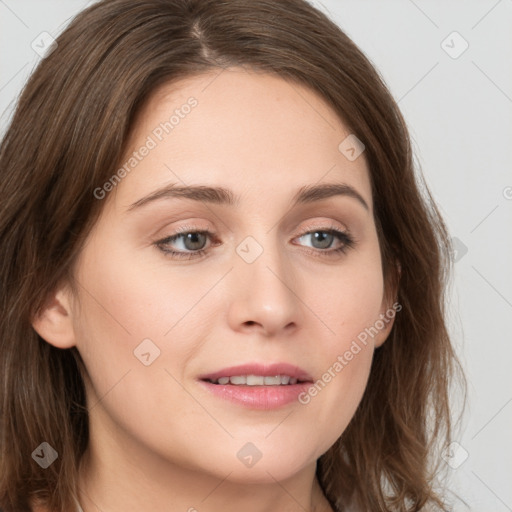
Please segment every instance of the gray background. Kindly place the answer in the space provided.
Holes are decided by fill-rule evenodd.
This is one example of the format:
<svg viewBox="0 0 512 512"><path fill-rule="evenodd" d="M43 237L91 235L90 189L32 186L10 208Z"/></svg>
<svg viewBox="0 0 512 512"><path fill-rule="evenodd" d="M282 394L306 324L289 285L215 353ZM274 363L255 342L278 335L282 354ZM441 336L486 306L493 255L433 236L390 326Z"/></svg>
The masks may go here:
<svg viewBox="0 0 512 512"><path fill-rule="evenodd" d="M458 250L448 305L450 328L469 380L469 402L451 454L445 455L451 486L467 503L457 502L455 511L499 512L512 511L512 378L510 368L512 360L512 269L512 0L458 1L406 0L382 1L314 0L313 4L328 13L364 51L380 72L396 99L409 125L417 160L448 224ZM56 37L71 17L90 3L84 0L0 0L0 133L4 132L15 100L29 74L40 58L30 45L43 30Z"/></svg>

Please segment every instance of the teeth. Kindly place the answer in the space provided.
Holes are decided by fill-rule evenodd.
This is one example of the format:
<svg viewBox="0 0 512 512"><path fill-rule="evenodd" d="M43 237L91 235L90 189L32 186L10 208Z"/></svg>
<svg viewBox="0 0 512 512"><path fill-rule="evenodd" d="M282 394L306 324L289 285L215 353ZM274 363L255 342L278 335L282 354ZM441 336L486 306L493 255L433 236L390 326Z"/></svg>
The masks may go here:
<svg viewBox="0 0 512 512"><path fill-rule="evenodd" d="M248 375L246 378L246 384L251 386L254 385L264 385L265 378L262 376Z"/></svg>
<svg viewBox="0 0 512 512"><path fill-rule="evenodd" d="M247 375L243 375L241 376L222 377L211 382L222 385L232 384L233 385L239 385L258 386L265 385L269 386L290 385L296 384L298 380L286 375L267 376Z"/></svg>
<svg viewBox="0 0 512 512"><path fill-rule="evenodd" d="M240 385L244 385L247 383L247 379L246 376L231 376L230 379L231 384Z"/></svg>

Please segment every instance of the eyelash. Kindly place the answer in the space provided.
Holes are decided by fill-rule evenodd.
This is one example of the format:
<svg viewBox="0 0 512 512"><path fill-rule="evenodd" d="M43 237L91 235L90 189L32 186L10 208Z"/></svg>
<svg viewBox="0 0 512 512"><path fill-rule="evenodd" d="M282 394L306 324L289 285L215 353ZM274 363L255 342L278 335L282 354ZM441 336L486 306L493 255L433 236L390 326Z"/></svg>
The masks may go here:
<svg viewBox="0 0 512 512"><path fill-rule="evenodd" d="M207 230L197 230L186 226L179 229L177 233L154 243L155 246L171 258L188 260L203 257L209 249L202 249L191 252L176 251L165 248L166 245L177 240L187 234L199 234L206 235L211 239L215 234ZM341 231L332 226L328 228L321 228L311 229L305 232L296 238L301 238L307 235L319 232L334 235L343 244L337 249L326 250L310 248L307 252L316 257L333 257L340 254L344 254L355 245L355 241L353 237L346 232Z"/></svg>

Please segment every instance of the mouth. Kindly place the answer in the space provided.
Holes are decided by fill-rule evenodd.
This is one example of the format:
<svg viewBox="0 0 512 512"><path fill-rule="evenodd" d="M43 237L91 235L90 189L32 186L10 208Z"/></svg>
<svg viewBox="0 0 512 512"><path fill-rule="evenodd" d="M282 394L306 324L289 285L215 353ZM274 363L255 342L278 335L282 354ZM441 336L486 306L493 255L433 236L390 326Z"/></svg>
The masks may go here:
<svg viewBox="0 0 512 512"><path fill-rule="evenodd" d="M249 364L226 368L210 374L201 376L199 380L204 387L216 397L227 401L232 404L252 409L269 410L283 407L294 402L298 404L298 396L313 383L313 379L307 372L296 366L285 363L275 364Z"/></svg>
<svg viewBox="0 0 512 512"><path fill-rule="evenodd" d="M307 380L303 380L287 375L264 376L262 375L240 375L236 376L227 376L214 379L206 379L206 381L216 385L255 386L286 386L293 385L300 383L308 382Z"/></svg>

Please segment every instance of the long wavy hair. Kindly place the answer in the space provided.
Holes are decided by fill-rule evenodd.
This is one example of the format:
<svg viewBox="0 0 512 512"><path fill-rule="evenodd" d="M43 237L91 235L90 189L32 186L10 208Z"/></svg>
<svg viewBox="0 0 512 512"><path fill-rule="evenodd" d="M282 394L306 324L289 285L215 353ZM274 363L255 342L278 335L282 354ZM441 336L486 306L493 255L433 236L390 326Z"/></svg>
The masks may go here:
<svg viewBox="0 0 512 512"><path fill-rule="evenodd" d="M303 0L102 0L80 13L57 39L57 48L40 63L25 86L0 148L0 507L6 512L27 512L35 499L54 512L74 510L80 460L88 444L88 416L83 380L84 365L76 348L60 350L41 339L30 323L57 285L65 281L73 285L73 265L105 202L97 200L93 191L104 184L118 169L137 116L157 87L207 71L238 66L274 74L290 82L305 85L324 99L366 147L386 290L403 306L386 343L375 352L367 388L353 419L335 444L317 462L317 478L334 510L343 511L348 504L366 512L443 510L445 498L438 488L440 462L439 451L451 441L450 382L460 369L446 327L444 299L450 267L450 244L445 225L414 162L409 135L399 108L371 62L333 21ZM44 440L58 450L58 460L44 470L32 460L31 453Z"/></svg>

